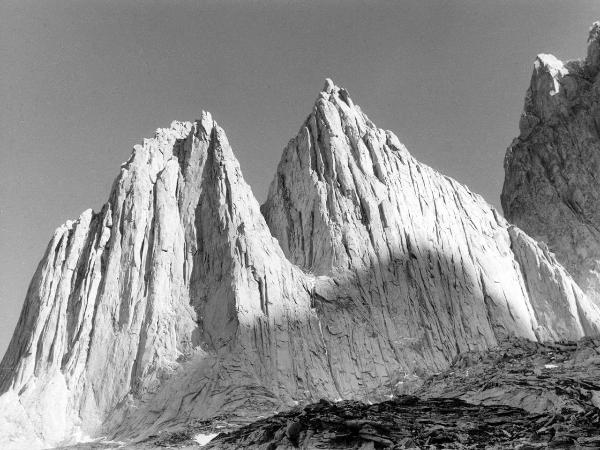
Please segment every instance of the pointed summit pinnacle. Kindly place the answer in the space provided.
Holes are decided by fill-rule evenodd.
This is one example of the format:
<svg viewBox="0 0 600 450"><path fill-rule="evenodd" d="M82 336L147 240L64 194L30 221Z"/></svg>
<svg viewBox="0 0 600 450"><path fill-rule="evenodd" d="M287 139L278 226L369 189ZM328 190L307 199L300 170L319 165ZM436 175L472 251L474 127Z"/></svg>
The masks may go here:
<svg viewBox="0 0 600 450"><path fill-rule="evenodd" d="M326 78L325 80L325 84L322 90L324 92L329 94L330 93L336 89L336 87L334 83L331 78Z"/></svg>
<svg viewBox="0 0 600 450"><path fill-rule="evenodd" d="M593 23L590 29L588 40L587 56L586 61L589 67L596 69L600 66L600 21L598 21Z"/></svg>
<svg viewBox="0 0 600 450"><path fill-rule="evenodd" d="M352 100L349 96L348 92L345 88L335 85L331 78L325 78L325 84L321 92L319 97L327 101L331 101L335 102L336 97L342 100L347 105L351 108L353 108L354 104Z"/></svg>

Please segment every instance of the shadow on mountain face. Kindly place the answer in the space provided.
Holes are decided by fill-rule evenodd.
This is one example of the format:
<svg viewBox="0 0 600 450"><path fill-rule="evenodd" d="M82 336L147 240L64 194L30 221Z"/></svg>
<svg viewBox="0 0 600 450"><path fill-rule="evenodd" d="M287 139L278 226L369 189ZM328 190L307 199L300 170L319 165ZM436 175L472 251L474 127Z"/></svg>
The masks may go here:
<svg viewBox="0 0 600 450"><path fill-rule="evenodd" d="M358 271L349 271L330 278L317 276L314 292L314 302L323 326L323 337L334 364L345 379L340 385L340 394L347 392L344 388L354 381L347 374L352 372L349 367L354 361L365 379L377 378L382 386L393 387L414 378L446 369L456 355L466 351L483 350L496 344L498 338L518 331L517 327L509 328L503 318L507 315L506 306L490 296L486 289L485 275L464 261L433 248L421 245L418 252L397 253L392 261L373 261L369 268ZM357 398L349 396L340 395L341 398Z"/></svg>
<svg viewBox="0 0 600 450"><path fill-rule="evenodd" d="M246 423L257 416L326 398L330 400L351 399L375 402L385 400L398 391L409 392L419 386L426 375L446 369L458 353L471 350L483 350L494 345L501 328L495 331L489 321L486 302L476 271L456 262L456 258L422 245L414 246L411 253L397 252L394 261L378 260L361 270L341 271L333 276L312 276L291 265L286 280L303 279L308 291L299 291L293 300L299 306L294 310L279 309L286 292L294 285L276 285L283 280L250 257L248 266L244 257L226 263L246 273L253 297L236 301L264 302L270 305L268 311L258 314L250 325L241 320L230 340L215 348L205 357L197 356L187 361L169 378L164 380L159 391L129 412L130 416L120 424L114 438L129 438L142 431L151 433L180 426L190 420L208 420L218 411L232 422ZM203 311L236 297L224 287L213 293L197 288L208 279L197 275L215 263L206 262L201 252L218 251L227 255L228 236L223 230L222 238L215 237L209 242L199 243L191 271L195 280L190 289L190 300L193 304L202 298L195 295L203 292L215 304L202 304ZM199 231L216 228L207 224L215 218L201 210L195 225ZM199 336L207 333L199 322ZM288 261L282 261L279 270L283 270ZM261 312L260 304L253 307ZM261 292L267 293L261 301Z"/></svg>

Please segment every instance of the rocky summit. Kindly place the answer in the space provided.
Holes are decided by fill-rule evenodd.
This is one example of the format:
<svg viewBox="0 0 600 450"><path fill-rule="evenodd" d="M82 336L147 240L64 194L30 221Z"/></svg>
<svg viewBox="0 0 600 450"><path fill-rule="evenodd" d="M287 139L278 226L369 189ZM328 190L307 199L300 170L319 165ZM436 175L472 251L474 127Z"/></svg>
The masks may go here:
<svg viewBox="0 0 600 450"><path fill-rule="evenodd" d="M530 85L526 95L524 110L519 123L520 133L508 149L505 160L506 175L502 195L502 204L506 217L536 239L545 243L588 295L600 305L600 22L595 22L590 30L586 59L563 63L551 55L541 54L536 59Z"/></svg>
<svg viewBox="0 0 600 450"><path fill-rule="evenodd" d="M414 159L392 132L378 129L352 100L348 92L328 79L309 115L285 149L264 205L258 206L223 131L208 112L195 122L175 122L138 146L121 169L106 204L97 212L89 210L56 230L32 280L15 333L0 367L0 448L46 448L99 440L106 446L113 440L134 446L165 445L195 424L212 427L221 420L233 429L278 412L315 403L328 414L341 414L335 402L345 400L354 414L339 432L368 434L370 445L385 445L407 437L403 444L422 443L419 436L382 435L359 416L371 413L366 405L406 394L430 385L431 375L444 373L459 355L484 353L508 340L523 339L536 343L579 339L600 334L600 308L546 247L527 235L468 188ZM394 402L400 414L438 413L438 420L463 405L470 424L487 414L464 403L467 399L445 395L448 385L435 384L440 397ZM516 420L515 428L494 430L494 442L505 442L504 433L529 434L524 404L507 405L492 412ZM579 66L586 81L597 55L594 36L587 62ZM288 427L284 433L297 446L301 428Z"/></svg>

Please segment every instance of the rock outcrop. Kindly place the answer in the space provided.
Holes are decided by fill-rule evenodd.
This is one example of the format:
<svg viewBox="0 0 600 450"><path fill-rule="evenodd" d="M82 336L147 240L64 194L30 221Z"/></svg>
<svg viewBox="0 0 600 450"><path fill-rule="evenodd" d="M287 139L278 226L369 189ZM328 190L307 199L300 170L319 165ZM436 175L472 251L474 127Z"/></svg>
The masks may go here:
<svg viewBox="0 0 600 450"><path fill-rule="evenodd" d="M520 133L508 149L505 160L506 175L502 195L502 205L506 217L536 239L545 242L561 263L593 301L600 306L600 35L600 22L596 22L590 30L587 55L584 60L563 63L551 55L540 54L536 59L530 86L527 92L524 110L519 123Z"/></svg>
<svg viewBox="0 0 600 450"><path fill-rule="evenodd" d="M498 338L512 334L533 340L573 339L600 332L600 313L548 251L500 217L484 200L456 182L415 161L392 133L377 129L342 90L328 81L307 121L285 151L262 212L243 176L223 131L206 112L197 122L176 122L135 148L115 182L109 200L98 213L89 210L57 230L32 280L15 334L0 366L0 423L3 448L58 445L98 436L126 439L140 438L196 420L206 420L219 415L239 424L293 405L324 399L384 400L406 376L444 370L459 352L484 350L497 344Z"/></svg>
<svg viewBox="0 0 600 450"><path fill-rule="evenodd" d="M412 396L397 396L392 400L372 405L349 401L336 403L324 401L267 418L238 429L223 431L227 424L220 424L221 428L199 428L195 430L221 432L207 447L211 448L250 449L275 448L279 450L298 448L350 448L361 449L384 448L445 448L462 449L485 448L545 449L550 448L573 449L594 449L600 445L600 340L585 339L578 342L566 342L546 345L512 338L490 351L461 354L448 371L433 376ZM172 440L182 443L188 440L183 433Z"/></svg>

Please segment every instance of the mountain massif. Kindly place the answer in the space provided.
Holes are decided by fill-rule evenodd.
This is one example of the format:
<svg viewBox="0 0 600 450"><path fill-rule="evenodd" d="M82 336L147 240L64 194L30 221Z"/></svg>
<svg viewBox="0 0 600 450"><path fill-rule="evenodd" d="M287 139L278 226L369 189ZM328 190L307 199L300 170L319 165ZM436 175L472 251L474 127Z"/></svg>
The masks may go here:
<svg viewBox="0 0 600 450"><path fill-rule="evenodd" d="M261 207L247 184L223 130L207 112L195 122L175 122L135 148L114 183L108 200L99 212L87 211L57 229L32 279L15 333L0 366L0 445L4 448L52 447L101 437L125 441L138 440L197 421L225 418L232 423L244 424L285 409L325 399L376 402L394 396L404 381L445 371L460 353L486 351L513 337L539 342L581 338L600 334L600 301L585 276L590 256L577 249L577 259L570 259L567 247L558 247L558 258L463 185L414 159L393 133L376 127L343 89L328 79L308 117L285 149L265 202ZM570 65L580 71L573 81L538 58L519 138L509 150L503 203L509 217L538 238L534 193L545 191L529 185L542 176L527 175L541 164L540 149L554 147L536 140L562 136L583 156L598 151L598 24L592 31L587 61ZM564 205L557 228L578 220L577 233L598 233L593 224L596 166L587 162L577 192L566 183L570 198L552 194ZM571 90L547 93L547 85L559 75ZM547 112L557 131L540 118L533 126L535 107ZM574 174L584 169L567 161L563 164ZM574 198L584 198L576 215ZM555 152L571 151L555 144ZM539 169L547 177L555 172ZM563 97L570 107L565 114Z"/></svg>

